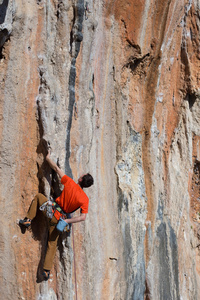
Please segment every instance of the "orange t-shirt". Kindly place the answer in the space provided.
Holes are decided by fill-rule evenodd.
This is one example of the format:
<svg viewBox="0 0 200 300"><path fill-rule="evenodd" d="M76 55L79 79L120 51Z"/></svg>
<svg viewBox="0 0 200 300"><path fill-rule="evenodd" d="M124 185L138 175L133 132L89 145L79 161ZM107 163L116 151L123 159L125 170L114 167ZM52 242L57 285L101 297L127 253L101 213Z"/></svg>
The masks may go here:
<svg viewBox="0 0 200 300"><path fill-rule="evenodd" d="M64 188L60 196L56 199L56 203L61 207L63 211L67 213L71 213L78 209L79 208L81 208L81 212L85 214L88 213L89 199L85 193L79 185L74 182L71 178L66 175L65 175L61 178L61 182L64 186Z"/></svg>

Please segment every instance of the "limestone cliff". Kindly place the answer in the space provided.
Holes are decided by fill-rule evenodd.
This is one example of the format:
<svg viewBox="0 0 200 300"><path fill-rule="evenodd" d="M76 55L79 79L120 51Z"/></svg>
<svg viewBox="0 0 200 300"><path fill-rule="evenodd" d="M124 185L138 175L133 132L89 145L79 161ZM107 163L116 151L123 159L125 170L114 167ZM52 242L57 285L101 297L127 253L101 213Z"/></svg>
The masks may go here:
<svg viewBox="0 0 200 300"><path fill-rule="evenodd" d="M1 299L41 299L137 300L200 299L200 254L199 250L200 240L200 75L200 0L87 0L27 0L0 0L0 132L1 144L0 151L1 213ZM75 180L86 171L94 175L95 185L86 191L90 199L89 213L85 223L75 224L70 234L64 233L60 238L56 258L49 282L42 281L41 272L47 238L46 221L39 213L30 230L23 235L17 225L17 219L24 217L32 199L38 191L48 196L53 192L57 195L61 187L58 179L45 161L45 142L50 142L53 158L67 174Z"/></svg>

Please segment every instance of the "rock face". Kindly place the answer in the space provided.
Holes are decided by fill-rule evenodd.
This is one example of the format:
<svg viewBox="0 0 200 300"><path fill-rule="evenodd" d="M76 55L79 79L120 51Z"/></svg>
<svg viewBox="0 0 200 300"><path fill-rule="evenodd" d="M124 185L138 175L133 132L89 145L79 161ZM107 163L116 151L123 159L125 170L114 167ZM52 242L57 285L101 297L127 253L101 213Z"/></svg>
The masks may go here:
<svg viewBox="0 0 200 300"><path fill-rule="evenodd" d="M52 0L24 1L0 0L0 134L1 139L0 158L1 206L1 299L92 299L139 300L200 299L200 254L199 250L200 238L200 72L200 0L128 0L114 1ZM56 196L60 190L59 180L45 161L45 145L49 141L52 151L52 157L70 177L76 180L81 175L89 171L94 177L95 185L86 191L90 199L89 213L86 222L75 224L70 234L64 233L60 238L56 258L49 282L42 281L41 272L47 238L46 220L39 214L33 222L31 231L22 234L16 223L18 219L24 217L32 199L38 191L48 196L53 192Z"/></svg>

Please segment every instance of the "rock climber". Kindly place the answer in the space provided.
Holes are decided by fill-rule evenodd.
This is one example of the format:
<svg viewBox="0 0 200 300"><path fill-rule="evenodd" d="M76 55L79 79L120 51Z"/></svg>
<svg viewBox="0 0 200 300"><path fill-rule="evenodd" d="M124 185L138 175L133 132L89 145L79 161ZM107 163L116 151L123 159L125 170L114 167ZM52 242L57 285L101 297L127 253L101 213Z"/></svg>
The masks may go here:
<svg viewBox="0 0 200 300"><path fill-rule="evenodd" d="M83 188L87 188L94 184L93 177L88 173L82 176L78 179L78 183L76 183L61 170L50 158L50 154L49 150L46 159L46 160L52 169L58 174L61 179L61 182L64 186L63 190L61 194L55 201L55 205L52 209L53 213L53 217L50 219L49 226L49 232L47 249L43 267L43 276L45 280L49 279L51 269L53 264L53 260L56 252L58 238L61 233L57 230L56 226L60 218L64 219L67 224L85 221L88 210L89 200L87 196L83 190ZM37 213L37 209L49 200L42 194L38 193L33 200L30 206L27 214L25 218L19 221L19 225L28 228L35 217ZM72 213L80 208L80 215L75 217L67 218L66 214ZM46 214L45 210L44 212L45 216Z"/></svg>

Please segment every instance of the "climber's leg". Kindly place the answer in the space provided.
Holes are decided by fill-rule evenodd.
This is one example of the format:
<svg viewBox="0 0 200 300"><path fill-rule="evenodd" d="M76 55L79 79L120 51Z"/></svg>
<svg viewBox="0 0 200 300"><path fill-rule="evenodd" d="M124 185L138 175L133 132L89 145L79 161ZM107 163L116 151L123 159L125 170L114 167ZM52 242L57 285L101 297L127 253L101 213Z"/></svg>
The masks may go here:
<svg viewBox="0 0 200 300"><path fill-rule="evenodd" d="M31 205L30 206L27 214L26 217L27 218L31 220L36 216L37 211L38 207L39 207L48 200L43 194L39 193L38 193L32 201Z"/></svg>
<svg viewBox="0 0 200 300"><path fill-rule="evenodd" d="M57 230L55 225L58 223L58 220L53 216L49 230L48 244L47 249L46 255L44 263L43 269L49 271L51 270L53 264L53 260L56 252L58 238L60 234L61 233Z"/></svg>

